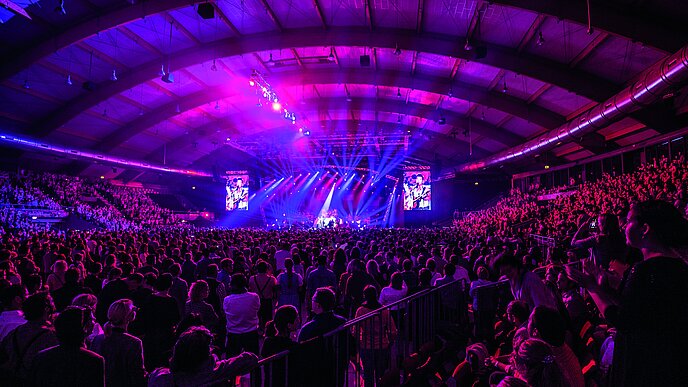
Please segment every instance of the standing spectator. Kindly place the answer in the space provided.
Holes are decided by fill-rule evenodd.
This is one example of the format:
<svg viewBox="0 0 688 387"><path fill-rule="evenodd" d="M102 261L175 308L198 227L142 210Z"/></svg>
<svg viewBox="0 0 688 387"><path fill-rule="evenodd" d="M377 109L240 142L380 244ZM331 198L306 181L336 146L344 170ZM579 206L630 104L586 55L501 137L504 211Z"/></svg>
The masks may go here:
<svg viewBox="0 0 688 387"><path fill-rule="evenodd" d="M521 261L511 254L503 253L496 258L494 265L495 269L509 280L512 293L515 299L525 301L529 306L531 310L537 306L542 305L554 309L557 307L555 297L539 277L532 272L525 269Z"/></svg>
<svg viewBox="0 0 688 387"><path fill-rule="evenodd" d="M209 288L207 282L199 280L192 284L189 293L189 301L186 302L185 311L185 316L196 312L200 317L203 324L205 326L211 330L215 330L218 320L218 316L213 307L205 301L209 294Z"/></svg>
<svg viewBox="0 0 688 387"><path fill-rule="evenodd" d="M300 294L300 289L303 284L303 280L300 274L294 272L294 262L291 258L287 258L284 263L286 271L287 272L279 274L277 278L278 290L278 306L290 305L294 306L297 310L301 310Z"/></svg>
<svg viewBox="0 0 688 387"><path fill-rule="evenodd" d="M103 333L103 328L97 321L95 317L95 311L97 307L97 297L92 294L88 293L84 293L78 295L72 300L71 305L81 307L85 309L89 312L92 323L92 329L88 336L85 339L88 346L96 336Z"/></svg>
<svg viewBox="0 0 688 387"><path fill-rule="evenodd" d="M66 261L60 259L55 262L51 268L52 272L47 278L46 282L50 292L54 292L63 286L65 282L65 274L68 269L68 266Z"/></svg>
<svg viewBox="0 0 688 387"><path fill-rule="evenodd" d="M127 333L128 326L136 317L136 308L131 300L124 299L113 302L108 311L108 322L105 326L105 333L95 337L92 344L91 349L105 358L105 368L106 386L111 387L146 386L145 378L146 374L144 367L143 354L143 346L140 339Z"/></svg>
<svg viewBox="0 0 688 387"><path fill-rule="evenodd" d="M397 329L393 319L391 317L389 310L385 309L369 320L361 323L358 327L354 329L359 341L361 362L363 366L364 382L364 387L373 387L377 385L383 374L389 368L391 355L390 346L396 337L397 333ZM377 288L372 285L367 285L363 292L364 303L356 310L355 318L358 318L382 307L378 300L378 295Z"/></svg>
<svg viewBox="0 0 688 387"><path fill-rule="evenodd" d="M88 275L84 279L84 286L90 289L93 294L98 295L103 287L103 280L100 276L102 269L102 264L98 262L90 264L88 270Z"/></svg>
<svg viewBox="0 0 688 387"><path fill-rule="evenodd" d="M181 266L177 263L175 263L170 266L169 271L173 278L172 285L169 292L170 296L174 298L177 303L178 308L180 316L184 315L184 306L186 302L188 295L188 291L189 291L187 282L184 279L180 278L181 270Z"/></svg>
<svg viewBox="0 0 688 387"><path fill-rule="evenodd" d="M634 265L621 291L621 296L618 301L599 285L600 271L595 265L587 264L586 274L567 266L569 276L584 286L606 318L618 330L615 337L613 364L611 372L611 385L646 385L679 386L688 385L688 374L684 370L683 358L688 344L688 336L684 331L688 323L688 310L685 306L685 301L688 297L688 266L680 254L688 245L688 222L677 209L667 202L651 200L633 206L627 217L626 238L628 244L642 251L644 260Z"/></svg>
<svg viewBox="0 0 688 387"><path fill-rule="evenodd" d="M256 265L257 273L249 279L249 291L258 295L260 299L260 308L258 316L259 317L260 329L262 330L267 322L268 321L272 320L272 316L275 298L274 290L277 284L275 277L268 273L268 263L260 259Z"/></svg>
<svg viewBox="0 0 688 387"><path fill-rule="evenodd" d="M626 254L626 246L623 235L619 226L618 216L611 214L603 214L596 218L595 228L598 232L590 235L590 227L589 218L584 218L579 227L571 242L572 247L577 248L590 249L590 257L594 263L602 268L607 269L611 261L625 258Z"/></svg>
<svg viewBox="0 0 688 387"><path fill-rule="evenodd" d="M21 310L22 309L22 305L26 297L26 290L20 285L13 285L3 289L0 293L0 302L2 302L3 310L0 316L0 341L8 334L17 327L27 322Z"/></svg>
<svg viewBox="0 0 688 387"><path fill-rule="evenodd" d="M84 339L89 332L85 330L86 322L90 318L87 311L80 307L70 306L57 316L55 320L55 334L59 342L58 346L46 349L37 354L32 364L29 385L52 387L62 386L69 387L75 386L96 387L105 385L104 368L104 359L99 355L84 348Z"/></svg>
<svg viewBox="0 0 688 387"><path fill-rule="evenodd" d="M233 271L233 261L229 258L223 258L220 263L220 271L217 276L217 280L224 285L226 290L230 288L231 278Z"/></svg>
<svg viewBox="0 0 688 387"><path fill-rule="evenodd" d="M332 270L327 267L327 257L321 254L317 259L317 267L308 274L306 283L307 291L306 297L312 297L317 289L323 287L329 287L336 288L337 284L337 278Z"/></svg>
<svg viewBox="0 0 688 387"><path fill-rule="evenodd" d="M172 277L168 272L160 276L155 285L155 293L148 297L147 301L141 309L139 315L139 321L143 338L143 343L146 368L150 370L167 363L168 358L175 339L174 332L176 324L180 321L180 317L176 301L168 295L172 282Z"/></svg>
<svg viewBox="0 0 688 387"><path fill-rule="evenodd" d="M55 311L52 299L47 292L41 292L28 297L22 305L22 311L27 322L10 332L2 341L0 345L2 356L0 356L4 361L0 367L0 381L5 380L0 385L21 385L29 375L29 370L35 356L42 350L59 344L49 318Z"/></svg>
<svg viewBox="0 0 688 387"><path fill-rule="evenodd" d="M305 324L301 329L298 336L298 341L303 342L315 337L322 335L331 331L344 324L347 320L343 317L335 314L333 310L336 305L336 297L334 292L329 288L318 288L312 298L312 310L314 314L312 320Z"/></svg>
<svg viewBox="0 0 688 387"><path fill-rule="evenodd" d="M197 267L196 263L192 260L192 253L184 253L184 259L182 265L182 269L181 278L185 280L187 284L192 283L196 280L195 272Z"/></svg>
<svg viewBox="0 0 688 387"><path fill-rule="evenodd" d="M291 333L296 329L296 325L299 314L296 308L291 305L284 305L276 309L274 319L266 325L266 337L261 352L261 357L265 358L287 350L292 350L296 347L297 343L291 339ZM279 359L272 362L271 367L266 367L265 372L266 384L273 387L297 385L293 370L297 367L290 366L291 370L287 371L287 362L283 359ZM298 356L295 352L291 352L289 364L294 364L294 356Z"/></svg>
<svg viewBox="0 0 688 387"><path fill-rule="evenodd" d="M98 302L96 312L96 317L99 323L104 324L107 320L107 311L112 303L117 300L129 297L129 288L126 282L121 277L122 271L118 268L112 268L108 276L111 280L103 287L102 291L98 294Z"/></svg>
<svg viewBox="0 0 688 387"><path fill-rule="evenodd" d="M245 352L235 357L224 360L218 360L216 356L211 353L212 336L207 329L199 327L193 327L182 334L174 346L169 368L160 368L151 373L148 387L185 387L225 385L230 380L238 376L249 372L256 367L258 359L255 354Z"/></svg>
<svg viewBox="0 0 688 387"><path fill-rule="evenodd" d="M413 262L409 259L405 259L402 264L403 270L401 274L404 281L409 290L409 293L413 293L417 290L418 282L418 276L416 272L412 270L413 268Z"/></svg>
<svg viewBox="0 0 688 387"><path fill-rule="evenodd" d="M247 279L243 274L239 273L232 276L230 293L224 300L223 304L226 317L227 335L227 354L234 357L243 351L251 352L255 354L259 354L259 332L258 334L259 322L258 315L260 307L260 298L257 294L247 291Z"/></svg>
<svg viewBox="0 0 688 387"><path fill-rule="evenodd" d="M477 269L478 279L472 282L470 286L469 294L472 300L472 306L474 314L474 324L475 328L474 333L478 339L492 339L494 332L494 322L497 305L490 299L484 299L487 297L479 297L482 291L481 287L487 286L493 283L489 279L489 272L485 267L481 266ZM482 305L480 301L485 301Z"/></svg>
<svg viewBox="0 0 688 387"><path fill-rule="evenodd" d="M78 270L74 268L69 268L64 275L64 282L63 286L56 290L51 292L57 311L60 312L70 305L72 301L77 295L82 294L90 293L90 289L81 286L79 282L79 274Z"/></svg>
<svg viewBox="0 0 688 387"><path fill-rule="evenodd" d="M389 305L397 301L402 299L406 296L408 292L408 288L402 277L401 273L398 272L391 275L390 285L382 289L380 295L379 300L382 305ZM403 307L399 305L391 307L392 310L397 310Z"/></svg>

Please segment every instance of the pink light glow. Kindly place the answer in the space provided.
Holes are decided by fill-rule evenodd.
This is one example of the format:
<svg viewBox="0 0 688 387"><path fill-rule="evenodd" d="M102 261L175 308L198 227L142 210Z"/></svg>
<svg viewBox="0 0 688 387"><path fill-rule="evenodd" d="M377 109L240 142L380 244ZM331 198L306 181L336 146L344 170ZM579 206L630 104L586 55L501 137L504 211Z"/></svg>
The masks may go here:
<svg viewBox="0 0 688 387"><path fill-rule="evenodd" d="M272 106L273 110L278 111L282 108L282 105L278 102L273 102Z"/></svg>

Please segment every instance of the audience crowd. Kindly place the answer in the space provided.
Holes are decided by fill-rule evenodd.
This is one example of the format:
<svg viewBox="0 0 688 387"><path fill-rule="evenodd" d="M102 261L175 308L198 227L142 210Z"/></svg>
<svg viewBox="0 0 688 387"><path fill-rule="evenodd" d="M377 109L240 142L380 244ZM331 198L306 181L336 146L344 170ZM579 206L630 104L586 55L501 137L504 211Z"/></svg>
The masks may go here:
<svg viewBox="0 0 688 387"><path fill-rule="evenodd" d="M0 246L0 385L55 386L185 386L234 384L257 366L258 359L289 351L295 355L291 362L279 357L262 374L266 385L343 385L345 372L359 373L362 385L531 386L688 386L688 375L681 369L688 336L681 331L688 322L688 222L685 217L688 188L688 165L681 159L659 160L634 172L578 185L574 194L539 202L537 192L513 192L494 206L457 221L452 228L418 229L332 229L310 230L203 229L172 227L175 219L144 198L145 193L51 175L32 176L29 180L63 206L84 205L91 209L81 213L111 227L107 230L82 231L26 230L21 223L3 231ZM417 318L395 301L457 281L463 291L442 292L442 302L465 300L465 318L457 335L437 334L436 339L413 348L409 356L398 358L399 347L410 348ZM327 367L324 358L334 353L314 352L311 343L332 331L338 332L337 367ZM80 197L102 195L112 207L98 213ZM392 306L370 316L372 324L342 329L348 322L388 305ZM2 189L7 200L20 200L21 181ZM531 234L551 238L554 244L541 245Z"/></svg>

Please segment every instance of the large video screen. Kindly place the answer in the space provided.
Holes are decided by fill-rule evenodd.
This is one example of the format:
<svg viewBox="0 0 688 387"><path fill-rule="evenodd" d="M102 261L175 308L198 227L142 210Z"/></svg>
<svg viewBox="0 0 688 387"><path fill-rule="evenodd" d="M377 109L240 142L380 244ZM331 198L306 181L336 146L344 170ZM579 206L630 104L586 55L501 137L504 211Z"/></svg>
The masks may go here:
<svg viewBox="0 0 688 387"><path fill-rule="evenodd" d="M247 173L243 173L241 174L228 174L226 182L226 211L232 211L236 210L247 211L248 209L249 195L249 177Z"/></svg>
<svg viewBox="0 0 688 387"><path fill-rule="evenodd" d="M404 210L409 211L426 211L431 210L431 198L432 194L431 189L431 174L429 170L404 170L404 177L403 185L404 191Z"/></svg>

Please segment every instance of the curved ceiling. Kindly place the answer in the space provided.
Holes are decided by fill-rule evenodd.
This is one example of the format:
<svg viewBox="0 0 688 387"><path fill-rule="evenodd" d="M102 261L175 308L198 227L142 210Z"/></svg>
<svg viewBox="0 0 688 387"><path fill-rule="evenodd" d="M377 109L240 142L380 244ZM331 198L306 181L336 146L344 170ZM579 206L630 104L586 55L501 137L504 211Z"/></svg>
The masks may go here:
<svg viewBox="0 0 688 387"><path fill-rule="evenodd" d="M197 14L198 3L187 0L65 0L63 13L57 1L43 0L24 8L29 18L1 9L0 23L0 129L37 138L47 142L178 167L244 167L267 157L317 157L326 151L366 145L381 154L385 148L398 147L419 162L438 162L447 167L513 147L563 123L618 92L641 72L688 42L688 28L683 22L688 12L680 1L666 0L649 3L637 0L591 1L589 26L586 5L578 1L494 0L213 0L214 18L204 19ZM594 140L562 145L551 151L550 159L561 162L578 160L625 143L628 138L646 138L671 129L667 122L676 115L672 106L667 106L632 116L598 132ZM267 107L256 107L259 97L247 83L253 71L259 71L299 119L294 127ZM105 167L52 158L53 169L102 174ZM21 163L44 162L46 158L30 151L20 155ZM174 74L173 84L161 81L160 70ZM362 55L370 56L370 66L361 65ZM311 136L300 134L297 127L307 127ZM91 81L91 92L81 85Z"/></svg>

